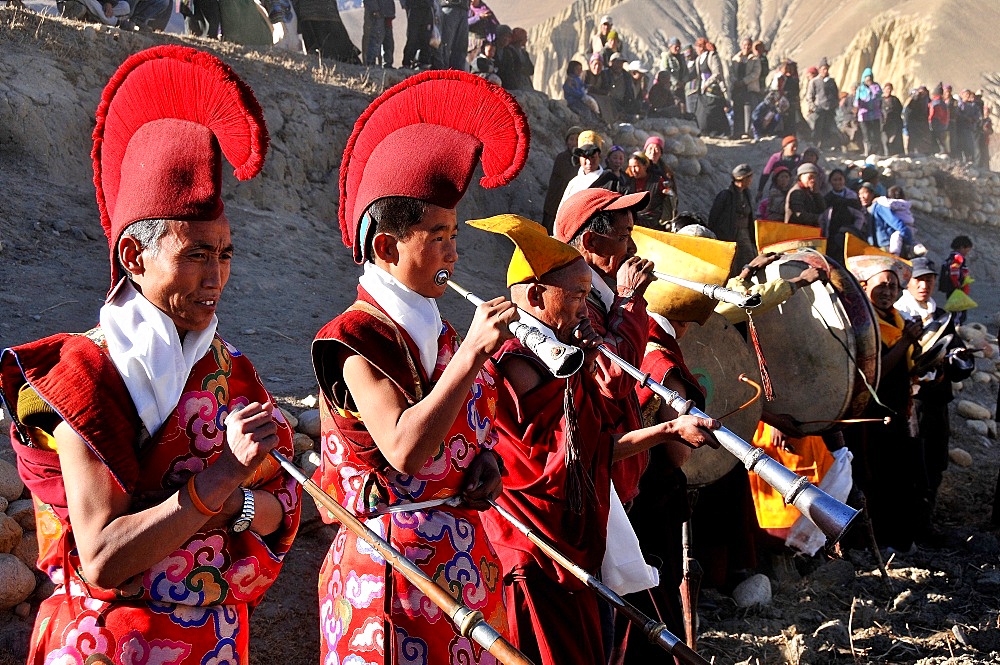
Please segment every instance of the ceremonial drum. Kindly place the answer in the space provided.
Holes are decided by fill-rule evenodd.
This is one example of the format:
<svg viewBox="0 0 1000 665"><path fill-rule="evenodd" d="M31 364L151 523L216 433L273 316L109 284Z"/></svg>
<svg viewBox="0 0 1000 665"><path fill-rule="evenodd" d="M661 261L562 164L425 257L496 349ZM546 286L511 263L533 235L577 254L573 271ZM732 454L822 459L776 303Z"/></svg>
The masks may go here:
<svg viewBox="0 0 1000 665"><path fill-rule="evenodd" d="M746 345L741 334L721 315L713 313L702 327L692 323L679 341L687 367L706 392L706 406L704 410L707 415L718 418L738 408L753 397L755 389L737 378L742 374L759 384L761 378L757 361L752 352ZM738 462L737 458L725 448L713 449L706 445L694 450L682 469L686 474L689 487L699 487L713 483L731 470ZM746 441L751 441L761 416L763 395L756 402L722 420L722 424Z"/></svg>
<svg viewBox="0 0 1000 665"><path fill-rule="evenodd" d="M801 422L816 421L836 421L860 416L871 398L866 382L873 390L877 388L881 362L876 314L868 298L852 274L833 260L815 251L801 250L786 254L757 274L753 279L761 284L779 278L790 279L796 277L806 268L815 267L828 272L829 283L816 282L797 292L782 305L753 317L775 398L766 405L769 412L789 415ZM799 427L805 434L817 434L837 427L835 422L815 422Z"/></svg>

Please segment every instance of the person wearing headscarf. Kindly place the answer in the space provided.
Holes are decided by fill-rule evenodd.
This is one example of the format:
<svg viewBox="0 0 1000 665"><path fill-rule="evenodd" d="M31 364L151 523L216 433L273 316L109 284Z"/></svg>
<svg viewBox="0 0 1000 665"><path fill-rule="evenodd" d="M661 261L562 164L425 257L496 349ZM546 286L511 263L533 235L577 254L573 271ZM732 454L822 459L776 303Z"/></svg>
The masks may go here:
<svg viewBox="0 0 1000 665"><path fill-rule="evenodd" d="M695 74L700 86L700 95L696 117L702 133L706 135L728 137L730 132L725 110L729 103L729 95L722 62L714 44L703 37L696 40L695 47L698 52L698 56L695 62Z"/></svg>
<svg viewBox="0 0 1000 665"><path fill-rule="evenodd" d="M657 117L676 118L681 116L681 109L672 91L671 74L666 70L662 70L656 74L653 84L646 95L647 112L650 117Z"/></svg>
<svg viewBox="0 0 1000 665"><path fill-rule="evenodd" d="M757 218L765 220L784 221L785 209L785 201L788 191L792 185L792 177L791 172L786 166L778 166L772 171L771 185L767 198L761 199Z"/></svg>
<svg viewBox="0 0 1000 665"><path fill-rule="evenodd" d="M528 153L527 119L515 100L504 90L464 72L432 71L409 78L380 95L359 118L345 148L341 169L339 218L343 242L362 269L355 302L321 328L312 345L313 368L319 384L323 452L315 480L328 493L401 552L414 556L416 565L486 619L502 635L508 631L497 557L483 529L480 514L500 492L502 463L494 448L497 387L483 368L491 353L510 337L509 324L517 315L512 303L498 297L479 306L464 340L441 315L436 302L448 288L441 276L453 272L458 257L456 208L481 164L481 185L490 189L510 183L522 169ZM380 660L397 663L420 653L427 663L453 664L475 662L488 657L475 642L460 636L426 596L347 529L340 529L329 549L319 580L321 663Z"/></svg>
<svg viewBox="0 0 1000 665"><path fill-rule="evenodd" d="M856 90L853 103L862 133L864 155L881 155L886 152L882 142L881 128L883 117L882 105L883 95L881 87L875 82L872 69L868 67L863 71L861 81Z"/></svg>
<svg viewBox="0 0 1000 665"><path fill-rule="evenodd" d="M40 604L27 662L127 663L152 654L179 663L248 662L250 613L276 579L299 525L300 487L268 454L293 455L293 432L247 358L217 334L217 309L228 279L234 251L221 191L223 156L234 166L237 179L249 180L262 170L269 140L262 111L250 88L216 56L173 44L141 51L125 60L106 87L97 111L93 156L99 215L109 246L111 287L95 327L83 334L58 334L0 352L0 398L12 416L11 439L22 479L33 494L38 542L38 568L52 580L53 593Z"/></svg>
<svg viewBox="0 0 1000 665"><path fill-rule="evenodd" d="M903 119L904 149L908 156L931 154L933 148L929 125L929 92L925 85L913 90L904 106L902 115Z"/></svg>
<svg viewBox="0 0 1000 665"><path fill-rule="evenodd" d="M651 163L648 156L641 152L635 152L630 156L626 173L628 189L623 193L649 192L650 196L647 206L636 212L636 223L649 228L662 229L672 220L676 212L676 193L673 186L674 181L673 172L668 169L667 175L662 177L651 172Z"/></svg>
<svg viewBox="0 0 1000 665"><path fill-rule="evenodd" d="M761 176L761 180L758 184L757 191L757 197L758 201L762 197L766 185L770 177L778 166L783 166L790 171L794 171L798 167L802 160L797 152L798 144L797 138L793 135L787 135L782 139L781 146L781 150L771 155L766 164Z"/></svg>
<svg viewBox="0 0 1000 665"><path fill-rule="evenodd" d="M950 117L951 113L948 100L944 99L944 92L943 87L940 83L933 89L929 106L929 120L932 139L938 152L944 154L949 154Z"/></svg>

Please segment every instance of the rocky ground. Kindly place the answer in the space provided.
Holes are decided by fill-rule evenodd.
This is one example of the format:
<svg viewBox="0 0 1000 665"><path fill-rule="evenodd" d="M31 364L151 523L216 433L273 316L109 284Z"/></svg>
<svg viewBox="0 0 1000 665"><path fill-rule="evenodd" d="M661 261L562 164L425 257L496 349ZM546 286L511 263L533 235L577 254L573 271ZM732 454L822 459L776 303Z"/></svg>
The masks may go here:
<svg viewBox="0 0 1000 665"><path fill-rule="evenodd" d="M977 359L981 382L967 381L958 397L986 406L990 413L975 419L953 415L954 446L965 451L947 472L935 516L944 533L938 546L888 560L889 581L883 580L870 553L857 551L805 559L780 558L761 562L774 590L769 604L740 609L731 598L707 590L702 596L699 640L703 654L719 663L983 663L1000 661L1000 577L997 532L989 520L998 463L993 409L996 399L995 357ZM317 328L351 301L357 272L340 243L335 221L337 166L352 123L373 95L396 80L358 68L332 67L303 56L256 53L230 46L187 41L219 52L254 88L261 100L272 135L272 151L262 178L238 187L228 176L227 210L233 223L238 258L220 312L220 332L250 356L284 408L300 417L300 463L308 465L316 431L307 412L316 405L307 347ZM154 44L154 38L45 19L10 8L0 10L0 192L0 347L64 330L84 330L92 325L106 289L107 247L99 232L88 160L93 113L102 86L127 54ZM318 660L317 571L334 532L310 511L280 578L252 619L253 663L313 664ZM532 121L533 147L528 167L513 186L492 193L474 187L459 211L463 218L509 210L538 218L544 184L565 128L574 121L561 105L535 93L520 97ZM996 227L938 215L918 212L919 238L941 259L952 236L965 232L975 239L973 295L982 305L971 318L996 333L998 302L1000 232ZM678 148L693 174L680 176L681 208L705 211L733 165L746 161L759 169L776 144L698 140ZM25 496L9 474L10 450L0 445L0 495L8 504L0 521L0 553L0 576L34 586L17 564L31 560L32 522L23 509ZM508 248L503 242L469 230L461 233L459 275L482 295L498 295ZM41 583L24 602L0 612L0 665L22 663L34 612L46 589ZM445 297L443 312L462 329L471 311L456 297ZM0 600L16 596L12 583L0 583Z"/></svg>

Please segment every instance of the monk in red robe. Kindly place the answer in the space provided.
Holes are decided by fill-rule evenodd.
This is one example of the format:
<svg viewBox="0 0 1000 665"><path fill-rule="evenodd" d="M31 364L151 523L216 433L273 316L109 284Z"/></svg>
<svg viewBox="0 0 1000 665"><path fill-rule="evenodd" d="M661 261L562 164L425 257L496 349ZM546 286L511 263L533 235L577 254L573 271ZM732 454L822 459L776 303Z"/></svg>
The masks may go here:
<svg viewBox="0 0 1000 665"><path fill-rule="evenodd" d="M469 608L479 611L502 634L508 633L499 562L484 532L479 514L500 491L501 461L495 451L496 383L482 365L510 334L509 323L518 316L512 304L499 297L480 306L464 342L439 313L436 302L447 288L444 277L451 274L458 258L456 208L481 160L487 186L506 184L518 174L527 156L526 119L513 97L477 77L456 72L431 72L411 78L380 96L359 119L343 156L340 219L344 242L364 267L356 302L320 330L313 345L313 362L321 392L322 458L316 482ZM320 573L321 662L495 663L493 657L454 629L440 608L347 529L338 531Z"/></svg>
<svg viewBox="0 0 1000 665"><path fill-rule="evenodd" d="M587 299L592 287L592 272L577 250L547 236L543 226L511 214L469 223L511 237L517 246L507 274L512 300L551 338L586 349L583 369L566 379L555 379L541 359L518 340L509 340L495 353L490 369L500 393L495 425L499 433L498 449L508 472L498 503L555 543L565 555L593 574L600 568L606 545L612 463L666 442L684 439L700 444L710 437L702 428L718 427L714 421L689 417L626 433L617 432L621 415L602 394L597 379L596 348L602 341L589 322ZM607 662L597 596L547 557L499 515L492 511L483 514L484 525L500 557L512 643L539 665L560 663L601 664Z"/></svg>
<svg viewBox="0 0 1000 665"><path fill-rule="evenodd" d="M553 236L578 250L591 270L592 284L587 300L589 318L596 334L603 338L605 345L634 367L642 362L648 335L645 290L653 279L653 263L637 256L632 236L636 211L643 209L648 202L649 192L625 195L603 189L586 189L571 196L561 205L556 217ZM618 412L617 432L621 433L641 428L641 417L635 394L636 380L604 356L598 356L597 380L603 396L614 403ZM643 452L616 462L613 469L614 486L623 504L628 507L639 491L639 479L648 463L649 453Z"/></svg>
<svg viewBox="0 0 1000 665"><path fill-rule="evenodd" d="M249 614L275 579L298 527L300 488L268 454L273 450L292 455L292 432L246 357L216 334L216 308L228 279L233 248L220 190L223 152L245 180L261 170L268 141L262 113L248 86L217 58L187 47L161 46L131 56L104 90L95 136L95 178L102 223L110 245L112 287L96 327L83 334L60 334L0 353L0 394L14 419L10 434L22 477L33 494L39 542L38 566L56 584L53 594L41 603L30 645L29 663L133 663L150 660L181 665L248 662Z"/></svg>

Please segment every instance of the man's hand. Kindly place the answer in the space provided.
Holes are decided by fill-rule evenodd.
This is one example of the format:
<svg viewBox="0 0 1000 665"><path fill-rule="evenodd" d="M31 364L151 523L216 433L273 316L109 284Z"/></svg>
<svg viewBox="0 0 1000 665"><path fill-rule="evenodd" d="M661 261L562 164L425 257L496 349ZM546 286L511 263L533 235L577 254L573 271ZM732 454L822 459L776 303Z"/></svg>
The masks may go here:
<svg viewBox="0 0 1000 665"><path fill-rule="evenodd" d="M258 402L253 402L241 409L230 413L225 420L227 445L217 463L225 463L234 467L236 473L241 475L241 484L252 474L267 455L278 445L277 427L272 414L275 406L271 403L262 404Z"/></svg>
<svg viewBox="0 0 1000 665"><path fill-rule="evenodd" d="M819 281L826 283L828 278L825 270L815 267L809 267L802 271L796 280L802 285L807 285Z"/></svg>
<svg viewBox="0 0 1000 665"><path fill-rule="evenodd" d="M637 256L631 256L619 268L617 272L617 285L619 295L627 296L631 295L642 296L648 286L655 278L653 274L654 266L652 262Z"/></svg>
<svg viewBox="0 0 1000 665"><path fill-rule="evenodd" d="M497 455L489 450L482 450L472 461L465 474L464 505L479 511L484 511L490 508L489 500L494 499L499 495L502 488L502 481Z"/></svg>
<svg viewBox="0 0 1000 665"><path fill-rule="evenodd" d="M758 270L776 261L782 256L774 252L768 252L759 254L750 261L748 265L754 270Z"/></svg>
<svg viewBox="0 0 1000 665"><path fill-rule="evenodd" d="M585 354L585 361L584 366L587 370L592 372L596 370L596 360L599 354L598 347L604 343L604 339L594 331L590 320L588 318L582 320L573 330L571 338L568 342L584 350Z"/></svg>
<svg viewBox="0 0 1000 665"><path fill-rule="evenodd" d="M682 415L667 423L672 440L678 441L692 448L696 449L704 445L717 449L720 447L720 443L711 432L721 427L721 423L716 419L698 417L690 415Z"/></svg>
<svg viewBox="0 0 1000 665"><path fill-rule="evenodd" d="M902 332L902 340L908 344L913 344L918 340L923 330L923 324L918 318L905 322Z"/></svg>
<svg viewBox="0 0 1000 665"><path fill-rule="evenodd" d="M788 414L778 414L765 411L762 415L761 419L773 428L779 430L786 436L790 436L794 438L800 438L808 436L799 429L799 422L793 417Z"/></svg>
<svg viewBox="0 0 1000 665"><path fill-rule="evenodd" d="M472 322L462 346L468 344L480 354L488 356L494 351L505 341L513 337L509 327L510 323L519 319L519 314L516 305L502 297L497 297L478 306Z"/></svg>

